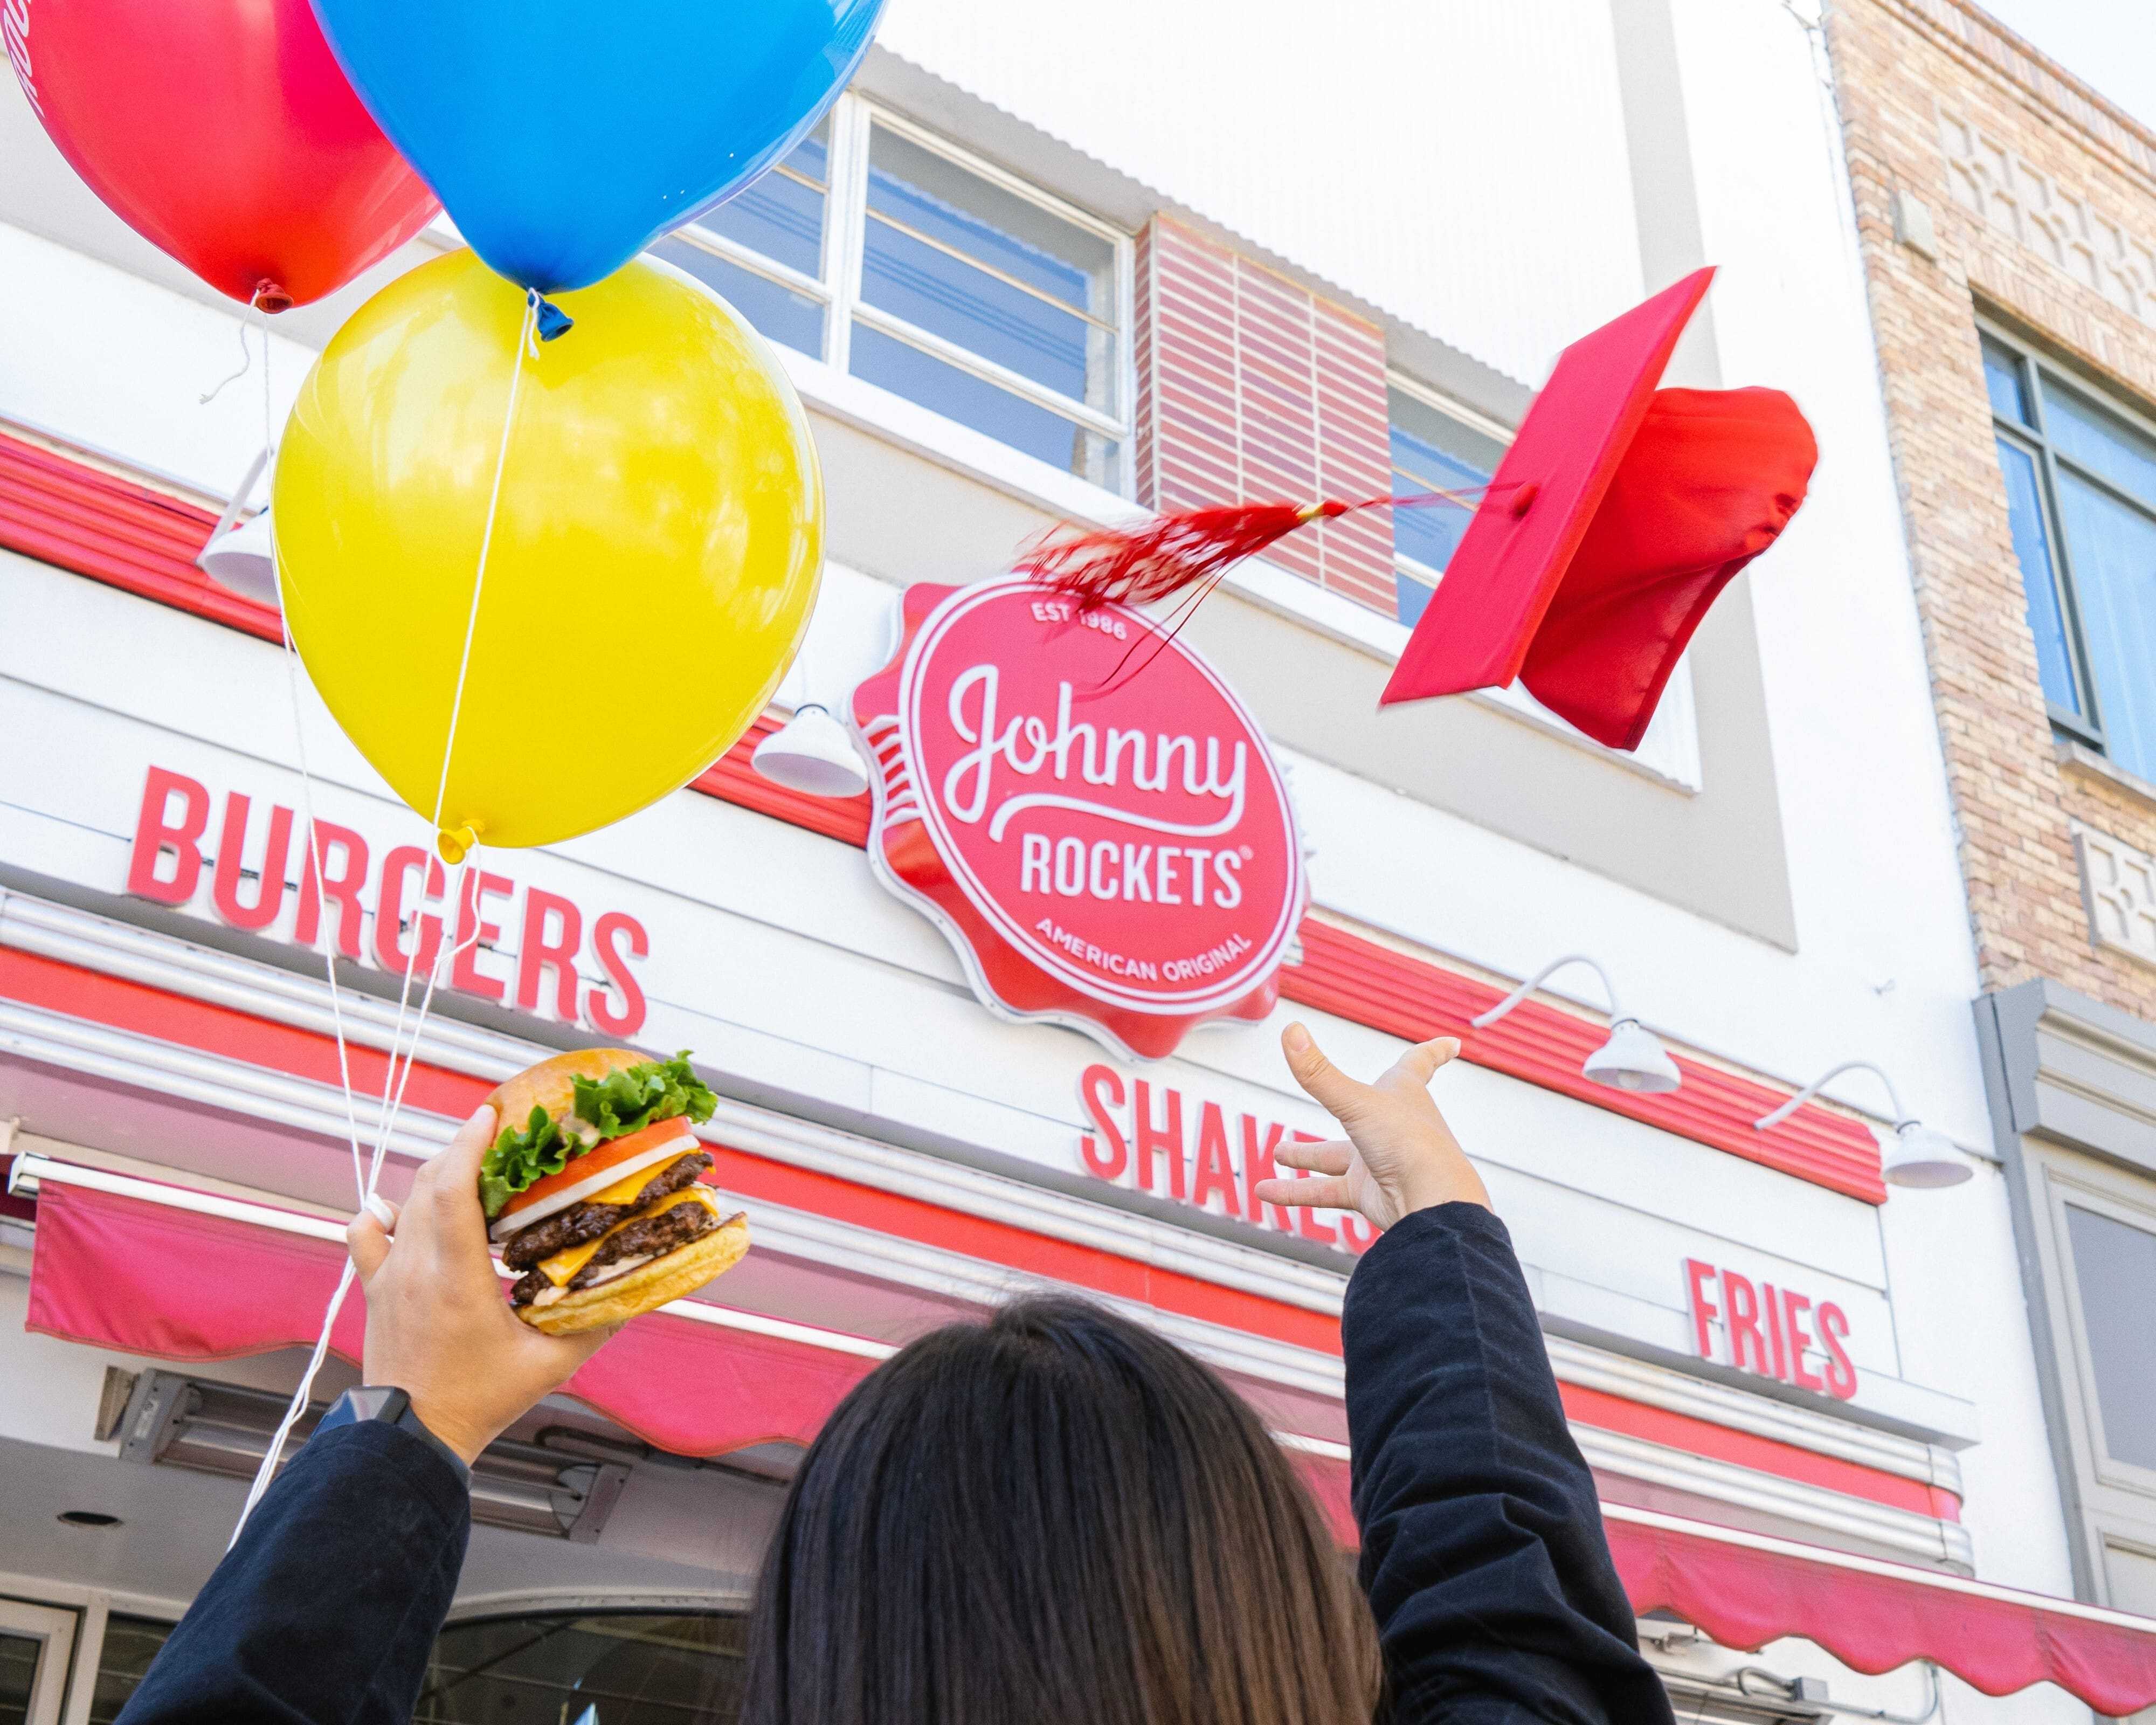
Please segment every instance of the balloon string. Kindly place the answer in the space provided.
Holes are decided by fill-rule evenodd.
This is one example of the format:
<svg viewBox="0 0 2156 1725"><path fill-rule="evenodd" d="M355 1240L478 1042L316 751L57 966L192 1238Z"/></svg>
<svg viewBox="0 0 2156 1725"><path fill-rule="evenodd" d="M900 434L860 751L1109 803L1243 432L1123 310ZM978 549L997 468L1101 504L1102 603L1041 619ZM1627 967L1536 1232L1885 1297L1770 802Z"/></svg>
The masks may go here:
<svg viewBox="0 0 2156 1725"><path fill-rule="evenodd" d="M536 289L527 290L509 388L501 435L488 502L444 747L433 817L436 830L439 833L454 751L500 497L511 437L518 393L527 348L531 344L539 300Z"/></svg>
<svg viewBox="0 0 2156 1725"><path fill-rule="evenodd" d="M418 1009L406 1030L411 991L421 946L422 917L415 912L391 1039L375 1140L360 1187L361 1208L371 1204L402 1106L445 958L453 959L478 942L480 923L475 911L470 934L454 945L438 941ZM518 339L444 743L433 816L434 830L439 832L526 354L531 347L539 296L528 290ZM233 1548L277 1471L284 1444L305 1406L356 1272L348 1255L302 1376L259 1466L227 1547ZM350 1116L352 1093L336 990L333 942L328 951L328 971L339 1040L341 1078ZM459 860L446 898L452 917L459 917L470 864L469 851ZM318 902L323 902L320 862L302 747L303 793L310 797L307 814ZM359 1174L356 1116L352 1139L356 1178ZM296 679L292 685L296 727L298 712ZM287 624L284 637L290 649L292 638ZM265 377L265 420L270 411ZM264 332L266 372L267 331Z"/></svg>
<svg viewBox="0 0 2156 1725"><path fill-rule="evenodd" d="M211 390L198 396L198 405L208 405L232 383L244 376L253 363L252 352L248 344L247 338L249 318L244 316L239 324L238 329L242 362L239 367L218 382ZM267 368L267 336L264 331L265 372ZM251 305L247 309L251 315L259 309Z"/></svg>
<svg viewBox="0 0 2156 1725"><path fill-rule="evenodd" d="M316 820L300 685L299 660L285 602L280 566L275 557L273 512L272 578L278 606L295 754L301 783L302 815L305 824L305 845L318 919L327 906L320 829ZM355 1183L362 1203L366 1195L348 1043L336 967L337 937L334 933L324 948L324 963ZM259 326L263 351L264 458L273 479L276 437L270 336L264 311L251 305L247 316Z"/></svg>
<svg viewBox="0 0 2156 1725"><path fill-rule="evenodd" d="M326 1355L336 1317L356 1274L352 1260L348 1255L299 1386L288 1404L254 1476L227 1545L228 1553L234 1548L276 1471L284 1446L299 1416L309 1403L312 1384Z"/></svg>
<svg viewBox="0 0 2156 1725"><path fill-rule="evenodd" d="M434 829L439 834L465 690L526 356L531 347L539 300L536 291L528 290L517 338L495 468L487 504L432 816ZM418 920L415 916L413 942L408 952L376 1140L365 1196L370 1198L398 1113L439 978L442 957L453 957L476 942L479 922L475 914L472 936L446 955L437 947L416 1019L412 1024L409 1046L405 1048L404 1032L414 967L419 947ZM465 875L470 865L469 853L458 864L459 873L448 900L460 915ZM398 1050L404 1047L403 1073L398 1070Z"/></svg>

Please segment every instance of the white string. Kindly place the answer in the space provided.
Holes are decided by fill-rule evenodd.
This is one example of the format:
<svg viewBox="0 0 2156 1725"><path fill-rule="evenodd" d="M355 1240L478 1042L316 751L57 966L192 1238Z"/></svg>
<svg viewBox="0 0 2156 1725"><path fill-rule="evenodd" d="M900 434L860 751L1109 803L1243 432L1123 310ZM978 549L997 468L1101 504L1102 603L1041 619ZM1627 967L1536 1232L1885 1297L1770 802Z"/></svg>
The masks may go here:
<svg viewBox="0 0 2156 1725"><path fill-rule="evenodd" d="M463 640L432 818L435 832L439 833L463 701L526 354L537 357L534 332L539 296L527 290L484 524L465 633ZM362 1202L373 1195L374 1184L402 1102L422 1030L429 1012L443 954L439 944L406 1056L401 1081L396 1073L396 1050L402 1039L413 968L418 946L418 920L415 916L413 940L400 994L398 1019L393 1032L390 1070L387 1075L376 1143ZM447 901L461 916L464 880L470 862L468 851ZM479 920L475 908L473 934L448 955L453 957L476 941Z"/></svg>
<svg viewBox="0 0 2156 1725"><path fill-rule="evenodd" d="M280 567L275 557L273 547L272 572L280 616L295 752L301 784L302 815L305 824L305 845L319 919L327 910L320 835L316 817L299 679L299 660L285 608ZM324 961L356 1187L362 1188L362 1162L347 1040L336 968L336 936L334 932L324 949ZM249 314L262 323L263 392L265 464L273 475L276 441L270 341L265 314L250 305Z"/></svg>
<svg viewBox="0 0 2156 1725"><path fill-rule="evenodd" d="M363 1178L359 1181L361 1209L370 1206L414 1064L445 957L452 959L477 942L480 924L475 903L471 933L461 942L438 941L417 1014L411 1021L408 1045L404 1042L407 1009L422 939L423 916L415 911L392 1038L376 1137ZM537 357L533 335L539 296L527 290L485 516L434 800L433 826L439 831L526 354ZM284 1445L305 1406L357 1269L347 1256L302 1377L256 1471L226 1549L233 1548L277 1471ZM355 1175L359 1175L357 1137L348 1065L345 1063L341 1015L337 1015L333 939L327 958L348 1117L352 1118ZM453 917L460 918L470 861L469 848L460 860L446 901ZM319 846L313 844L311 805L302 750L302 793L310 796L308 816L318 899L321 899ZM265 328L265 417L269 413ZM419 899L424 901L425 874L423 870ZM288 624L284 634L288 649L292 644ZM297 727L297 686L292 690Z"/></svg>
<svg viewBox="0 0 2156 1725"><path fill-rule="evenodd" d="M229 385L245 375L252 363L252 354L246 340L249 319L244 316L239 324L239 336L242 356L242 366L218 382L209 392L198 395L198 404L206 406L211 403ZM268 339L265 328L264 336L265 372L267 369ZM250 314L259 314L259 308L250 303L248 311Z"/></svg>
<svg viewBox="0 0 2156 1725"><path fill-rule="evenodd" d="M528 290L509 388L502 434L487 506L480 552L448 727L434 812L434 828L439 832L451 762L475 630L525 357L531 341L538 302L536 291Z"/></svg>

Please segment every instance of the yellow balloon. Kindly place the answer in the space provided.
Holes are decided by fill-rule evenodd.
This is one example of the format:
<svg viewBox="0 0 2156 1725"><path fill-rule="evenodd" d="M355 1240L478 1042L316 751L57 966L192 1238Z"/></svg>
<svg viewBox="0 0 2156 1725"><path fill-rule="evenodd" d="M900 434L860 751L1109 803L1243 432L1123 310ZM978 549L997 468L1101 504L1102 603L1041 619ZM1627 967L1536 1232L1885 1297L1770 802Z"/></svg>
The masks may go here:
<svg viewBox="0 0 2156 1725"><path fill-rule="evenodd" d="M741 736L775 691L804 633L820 578L823 501L817 456L798 398L763 340L716 294L669 266L639 259L593 287L558 296L574 327L524 357L439 822L451 860L473 837L488 845L537 845L592 830L656 800L699 775ZM337 333L304 384L278 457L272 515L285 608L296 646L322 698L362 753L410 806L434 819L524 311L522 292L461 250L413 270L377 294Z"/></svg>

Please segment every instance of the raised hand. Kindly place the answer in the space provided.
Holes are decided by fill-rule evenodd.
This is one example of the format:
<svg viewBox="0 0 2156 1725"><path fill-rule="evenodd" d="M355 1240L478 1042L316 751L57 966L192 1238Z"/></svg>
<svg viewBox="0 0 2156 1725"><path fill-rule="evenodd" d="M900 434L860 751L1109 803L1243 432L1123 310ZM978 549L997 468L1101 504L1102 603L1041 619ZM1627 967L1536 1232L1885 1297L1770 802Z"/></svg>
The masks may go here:
<svg viewBox="0 0 2156 1725"><path fill-rule="evenodd" d="M347 1227L347 1243L367 1298L364 1382L404 1389L419 1420L469 1462L507 1426L569 1378L613 1332L611 1329L557 1338L522 1323L509 1307L487 1249L487 1226L476 1189L480 1163L495 1130L495 1110L484 1104L461 1127L448 1147L419 1170L401 1213L377 1197L380 1215L362 1211Z"/></svg>
<svg viewBox="0 0 2156 1725"><path fill-rule="evenodd" d="M1282 1034L1282 1049L1296 1081L1340 1123L1347 1137L1321 1142L1281 1143L1275 1155L1278 1163L1317 1173L1319 1178L1273 1178L1257 1183L1255 1199L1284 1206L1353 1209L1382 1230L1413 1211L1450 1202L1469 1202L1491 1209L1487 1191L1437 1107L1428 1089L1433 1076L1460 1051L1457 1039L1441 1038L1410 1047L1373 1084L1363 1084L1343 1074L1318 1048L1302 1024L1288 1025Z"/></svg>

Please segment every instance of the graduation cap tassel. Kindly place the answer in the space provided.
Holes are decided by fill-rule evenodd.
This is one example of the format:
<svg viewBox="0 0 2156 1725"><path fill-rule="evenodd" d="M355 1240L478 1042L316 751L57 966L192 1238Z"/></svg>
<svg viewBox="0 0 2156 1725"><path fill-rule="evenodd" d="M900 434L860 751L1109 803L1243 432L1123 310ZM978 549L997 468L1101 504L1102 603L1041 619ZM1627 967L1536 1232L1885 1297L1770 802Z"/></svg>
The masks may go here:
<svg viewBox="0 0 2156 1725"><path fill-rule="evenodd" d="M1451 490L1405 495L1384 495L1352 501L1331 500L1309 504L1268 502L1206 507L1153 517L1131 527L1076 530L1066 526L1051 530L1026 547L1014 564L1015 570L1075 599L1083 610L1112 603L1145 605L1215 581L1235 563L1259 553L1303 526L1367 509L1446 503L1473 510L1474 497Z"/></svg>
<svg viewBox="0 0 2156 1725"><path fill-rule="evenodd" d="M1476 489L1309 503L1255 503L1193 510L1116 529L1056 528L1027 546L1014 567L1091 610L1111 603L1143 605L1183 596L1163 623L1169 639L1231 567L1306 525L1373 508L1450 504L1471 514L1379 700L1382 706L1520 683L1547 707L1598 742L1622 751L1639 747L1679 658L1722 589L1774 542L1804 501L1820 450L1798 403L1776 389L1656 388L1714 271L1699 270L1566 347L1490 482ZM1126 677L1119 663L1104 688Z"/></svg>

